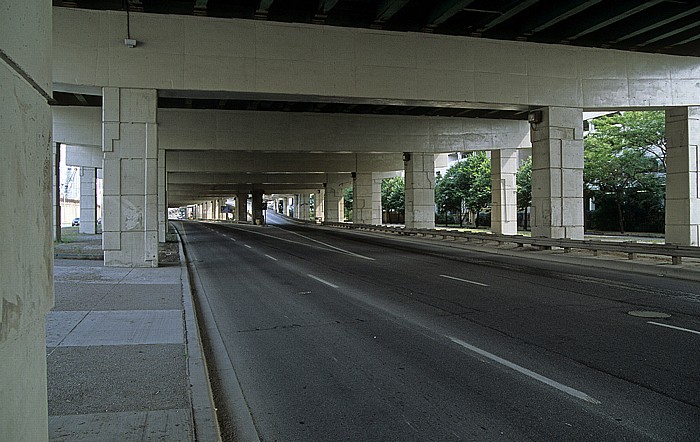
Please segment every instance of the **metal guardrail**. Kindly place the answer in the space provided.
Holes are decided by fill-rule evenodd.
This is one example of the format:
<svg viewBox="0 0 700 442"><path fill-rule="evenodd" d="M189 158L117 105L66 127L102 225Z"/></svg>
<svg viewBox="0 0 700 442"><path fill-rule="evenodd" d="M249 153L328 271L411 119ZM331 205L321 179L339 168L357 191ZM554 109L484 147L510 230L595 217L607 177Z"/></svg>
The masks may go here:
<svg viewBox="0 0 700 442"><path fill-rule="evenodd" d="M520 235L507 235L488 233L476 233L444 230L426 229L410 229L402 227L390 227L374 225L343 223L337 222L322 222L324 226L361 230L382 232L410 236L418 236L448 239L464 239L468 241L495 242L499 244L510 243L522 247L526 245L543 249L561 248L566 252L576 249L591 250L596 255L601 251L624 253L628 254L628 259L635 259L638 254L668 256L672 258L672 264L677 265L682 264L682 258L700 258L700 247L690 246L682 246L670 244L645 244L630 242L609 242L598 240L584 240L562 239L539 237L528 237Z"/></svg>

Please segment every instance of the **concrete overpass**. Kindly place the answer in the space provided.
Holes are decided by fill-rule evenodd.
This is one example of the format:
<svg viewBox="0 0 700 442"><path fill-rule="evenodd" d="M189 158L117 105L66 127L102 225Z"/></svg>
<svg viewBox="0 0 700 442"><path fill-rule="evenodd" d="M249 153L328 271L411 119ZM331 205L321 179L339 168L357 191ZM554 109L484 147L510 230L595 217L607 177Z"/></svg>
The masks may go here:
<svg viewBox="0 0 700 442"><path fill-rule="evenodd" d="M698 230L688 189L675 183L696 178L690 164L694 142L684 129L693 125L693 106L700 101L696 57L616 51L604 49L353 28L189 16L54 8L54 89L75 96L101 97L102 105L87 111L68 106L54 108L54 142L101 145L104 152L105 182L104 246L107 265L156 265L157 238L164 239L169 172L214 173L355 173L356 222L374 223L372 174L404 170L407 180L407 226L430 228L433 224L433 197L432 156L437 153L476 150L494 151L494 195L495 231L515 234L515 186L513 177L518 149L533 148L533 235L582 239L583 233L582 185L583 147L582 111L668 108L670 146L685 146L686 154L670 155L667 233L668 242L698 244ZM182 182L173 195L179 204L201 200L207 194L201 185L185 195ZM131 49L116 38L127 19L140 44ZM234 185L232 193L245 193L239 182L217 183ZM138 221L128 230L123 227L126 217ZM407 115L407 107L420 108L419 114ZM440 117L441 109L460 110ZM500 119L484 118L500 111ZM354 113L362 106L370 106L370 110Z"/></svg>
<svg viewBox="0 0 700 442"><path fill-rule="evenodd" d="M12 219L0 257L5 266L0 306L0 371L3 375L0 402L16 404L0 412L0 424L10 439L43 440L46 414L45 380L44 315L52 304L51 199L52 145L100 147L104 177L103 241L106 265L157 266L157 245L164 237L168 204L196 201L200 178L210 173L216 180L206 186L252 184L232 183L248 172L265 183L264 174L328 174L327 186L335 175L353 173L358 222L376 222L375 174L405 170L407 225L431 226L433 201L432 157L435 153L471 150L492 150L494 157L495 204L505 216L496 223L505 233L511 229L515 195L512 179L517 148L533 148L533 235L574 238L582 237L583 110L666 109L668 158L666 241L697 246L700 236L698 163L700 139L700 72L697 7L688 2L654 1L617 2L605 8L596 1L556 2L412 1L350 2L345 0L310 2L249 1L227 6L215 0L171 4L128 0L129 11L119 10L122 2L90 2L97 10L82 9L83 1L25 2L12 0L4 4L0 20L1 50L0 126L3 139L0 184L3 206L12 208ZM37 416L31 429L17 425L25 415Z"/></svg>

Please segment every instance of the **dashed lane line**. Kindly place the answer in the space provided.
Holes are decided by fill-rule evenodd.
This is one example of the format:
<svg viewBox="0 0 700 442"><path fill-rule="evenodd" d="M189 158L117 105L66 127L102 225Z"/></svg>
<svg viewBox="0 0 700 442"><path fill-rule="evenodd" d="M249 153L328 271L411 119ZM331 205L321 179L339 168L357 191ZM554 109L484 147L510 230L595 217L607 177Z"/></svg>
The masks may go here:
<svg viewBox="0 0 700 442"><path fill-rule="evenodd" d="M651 321L647 321L648 324L664 327L677 330L686 332L700 335L700 331L690 330L692 329L687 329L667 324L660 323Z"/></svg>
<svg viewBox="0 0 700 442"><path fill-rule="evenodd" d="M469 350L509 368L561 391L574 397L593 404L600 404L601 402L585 393L560 383L495 355L456 338L447 336L450 340L464 348Z"/></svg>
<svg viewBox="0 0 700 442"><path fill-rule="evenodd" d="M269 255L265 254L266 257L274 261L277 261L277 258L275 258Z"/></svg>
<svg viewBox="0 0 700 442"><path fill-rule="evenodd" d="M339 286L324 280L311 274L308 274L306 275L313 279L324 284L337 289Z"/></svg>
<svg viewBox="0 0 700 442"><path fill-rule="evenodd" d="M462 282L480 286L485 287L489 287L489 285L487 284L482 283L474 281L464 279L447 275L440 275L440 277L455 280Z"/></svg>

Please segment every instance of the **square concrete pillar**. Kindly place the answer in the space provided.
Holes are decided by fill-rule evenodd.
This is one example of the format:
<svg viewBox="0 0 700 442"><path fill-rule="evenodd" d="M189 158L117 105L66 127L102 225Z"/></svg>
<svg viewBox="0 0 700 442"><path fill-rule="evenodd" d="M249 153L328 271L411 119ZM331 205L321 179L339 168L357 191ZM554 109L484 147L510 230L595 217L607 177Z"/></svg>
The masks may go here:
<svg viewBox="0 0 700 442"><path fill-rule="evenodd" d="M517 198L516 175L518 167L518 149L498 149L491 151L492 202L491 219L491 229L496 233L511 235L517 234Z"/></svg>
<svg viewBox="0 0 700 442"><path fill-rule="evenodd" d="M381 225L381 179L374 179L373 172L356 172L353 177L353 223L358 224L364 224Z"/></svg>
<svg viewBox="0 0 700 442"><path fill-rule="evenodd" d="M247 203L248 195L245 193L240 193L235 195L236 199L236 221L241 222L247 222Z"/></svg>
<svg viewBox="0 0 700 442"><path fill-rule="evenodd" d="M299 219L300 213L300 200L301 198L299 194L294 194L292 197L292 210L293 208L292 217L294 219Z"/></svg>
<svg viewBox="0 0 700 442"><path fill-rule="evenodd" d="M532 124L531 133L533 163L532 168L532 212L531 216L532 236L556 238L583 239L584 234L583 219L583 122L582 109L578 108L546 107L538 110L541 114L541 122Z"/></svg>
<svg viewBox="0 0 700 442"><path fill-rule="evenodd" d="M324 221L331 222L343 222L342 218L343 214L339 204L343 197L344 188L347 187L347 183L337 179L329 179L325 186L323 210Z"/></svg>
<svg viewBox="0 0 700 442"><path fill-rule="evenodd" d="M0 30L0 163L0 205L5 212L3 217L0 252L1 273L0 294L0 441L48 441L48 426L46 353L46 314L53 305L53 263L51 177L52 151L52 112L48 101L51 95L51 5L47 2L30 2L19 0L2 1L2 15Z"/></svg>
<svg viewBox="0 0 700 442"><path fill-rule="evenodd" d="M666 165L667 169L666 178L666 200L665 221L666 243L672 244L700 246L700 107L683 107L666 109L666 130L667 146Z"/></svg>
<svg viewBox="0 0 700 442"><path fill-rule="evenodd" d="M97 175L96 168L80 166L80 219L79 232L87 234L95 234L97 230L97 194L96 183Z"/></svg>
<svg viewBox="0 0 700 442"><path fill-rule="evenodd" d="M158 267L158 225L159 221L158 198L158 138L156 118L157 106L157 92L152 90L105 87L103 91L102 126L103 130L104 178L103 246L106 266L141 267Z"/></svg>
<svg viewBox="0 0 700 442"><path fill-rule="evenodd" d="M405 181L405 224L406 228L424 228L431 229L435 227L435 183L434 154L430 153L404 153L404 159Z"/></svg>
<svg viewBox="0 0 700 442"><path fill-rule="evenodd" d="M263 213L264 205L264 201L263 199L264 191L260 190L254 190L252 193L252 198L251 202L252 204L252 208L253 220L254 224L262 224L266 218Z"/></svg>
<svg viewBox="0 0 700 442"><path fill-rule="evenodd" d="M310 194L305 192L300 195L299 212L298 219L305 220L309 220L310 216Z"/></svg>
<svg viewBox="0 0 700 442"><path fill-rule="evenodd" d="M325 220L325 188L316 191L315 196L315 219L321 221Z"/></svg>

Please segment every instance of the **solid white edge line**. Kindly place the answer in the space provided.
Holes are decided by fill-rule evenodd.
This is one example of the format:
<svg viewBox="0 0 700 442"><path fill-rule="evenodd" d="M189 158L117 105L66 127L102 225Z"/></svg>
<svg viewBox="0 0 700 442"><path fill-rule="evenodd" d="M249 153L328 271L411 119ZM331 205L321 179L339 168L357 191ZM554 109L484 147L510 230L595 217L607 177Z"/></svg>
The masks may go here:
<svg viewBox="0 0 700 442"><path fill-rule="evenodd" d="M488 287L489 285L482 283L459 278L447 275L442 275L442 274L438 276L445 278L459 281L467 283L485 287Z"/></svg>
<svg viewBox="0 0 700 442"><path fill-rule="evenodd" d="M340 286L338 286L322 279L313 275L309 274L306 275L313 279L324 284L336 289Z"/></svg>
<svg viewBox="0 0 700 442"><path fill-rule="evenodd" d="M677 330L696 334L700 335L700 331L690 330L692 329L687 329L675 326L651 321L647 321L648 324L656 325L658 326L665 327Z"/></svg>
<svg viewBox="0 0 700 442"><path fill-rule="evenodd" d="M496 362L525 375L577 398L593 404L600 404L601 402L594 398L582 392L567 386L506 360L456 338L447 336L451 341L467 349Z"/></svg>
<svg viewBox="0 0 700 442"><path fill-rule="evenodd" d="M277 261L277 259L269 255L265 254L265 256L274 261Z"/></svg>

